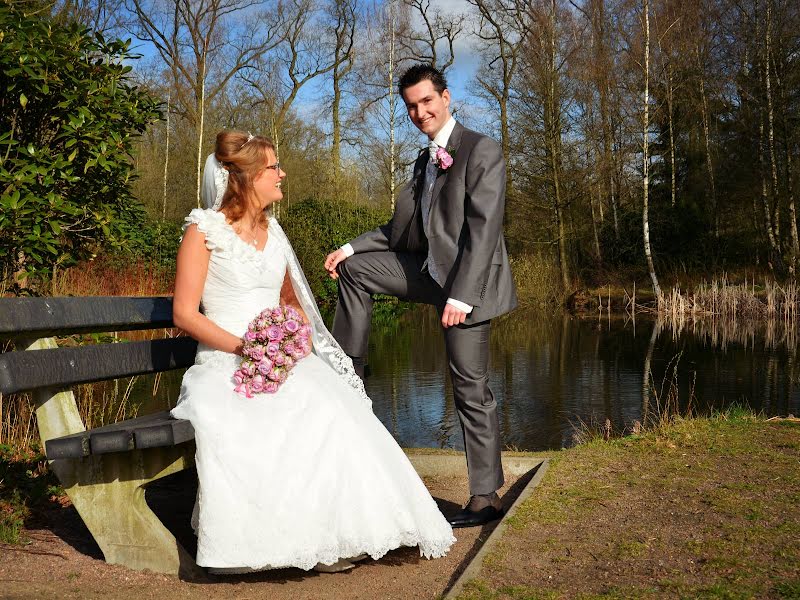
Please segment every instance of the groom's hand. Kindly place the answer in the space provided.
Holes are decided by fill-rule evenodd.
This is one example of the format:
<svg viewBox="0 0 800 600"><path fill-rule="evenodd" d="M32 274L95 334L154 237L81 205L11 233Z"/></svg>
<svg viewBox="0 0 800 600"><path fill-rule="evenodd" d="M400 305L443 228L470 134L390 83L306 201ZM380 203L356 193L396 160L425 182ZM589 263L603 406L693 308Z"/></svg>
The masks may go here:
<svg viewBox="0 0 800 600"><path fill-rule="evenodd" d="M338 279L338 273L336 269L338 264L347 258L347 257L342 249L339 249L327 255L324 264L325 269L328 271L329 275L332 279Z"/></svg>
<svg viewBox="0 0 800 600"><path fill-rule="evenodd" d="M441 321L444 328L464 323L467 317L467 313L448 303L445 306L442 315Z"/></svg>

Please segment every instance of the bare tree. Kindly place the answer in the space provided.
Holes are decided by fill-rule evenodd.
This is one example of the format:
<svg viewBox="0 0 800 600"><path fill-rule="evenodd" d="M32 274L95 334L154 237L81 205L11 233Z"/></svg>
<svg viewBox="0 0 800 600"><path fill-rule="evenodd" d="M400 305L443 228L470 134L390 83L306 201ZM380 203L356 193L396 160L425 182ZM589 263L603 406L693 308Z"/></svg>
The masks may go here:
<svg viewBox="0 0 800 600"><path fill-rule="evenodd" d="M276 51L270 56L262 54L256 64L257 68L250 70L242 78L256 90L258 98L257 102L269 106L272 116L273 141L279 143L284 122L298 97L301 89L311 81L332 71L337 65L336 57L324 43L324 27L321 21L323 11L311 0L292 0L285 10L284 18L286 25L284 38L276 47Z"/></svg>
<svg viewBox="0 0 800 600"><path fill-rule="evenodd" d="M355 70L354 89L359 102L356 112L359 117L353 121L353 129L358 132L360 140L357 149L361 163L374 166L366 172L368 196L375 198L377 192L394 209L397 184L402 178L402 172L409 167L416 155L412 149L418 145L419 134L403 116L405 110L397 95L397 72L415 59L405 51L407 44L401 44L400 40L407 38L411 29L411 11L405 3L399 0L383 0L371 5L365 16L365 26L361 29L357 47L357 60Z"/></svg>
<svg viewBox="0 0 800 600"><path fill-rule="evenodd" d="M602 145L600 154L601 160L599 164L601 194L607 198L607 203L611 209L615 235L619 238L618 203L618 183L615 178L614 135L614 122L611 109L612 83L614 75L613 59L611 55L610 28L610 20L605 0L589 0L584 11L590 23L592 40L590 78L597 95L598 110Z"/></svg>
<svg viewBox="0 0 800 600"><path fill-rule="evenodd" d="M455 61L454 45L457 38L461 36L464 31L465 15L456 13L446 15L438 8L431 9L431 0L402 0L421 21L420 29L413 29L398 40L400 47L404 50L405 54L432 65L445 74ZM446 50L444 57L440 54L439 47L443 44Z"/></svg>
<svg viewBox="0 0 800 600"><path fill-rule="evenodd" d="M507 188L512 195L514 186L511 168L511 142L509 128L509 101L511 97L514 77L517 71L524 33L520 20L526 18L528 11L520 0L467 0L477 10L478 22L474 32L481 42L479 51L484 55L483 63L477 77L478 83L496 102L499 114L501 145L506 163Z"/></svg>
<svg viewBox="0 0 800 600"><path fill-rule="evenodd" d="M175 108L196 127L197 151L196 190L198 206L200 202L200 172L203 149L203 126L206 107L225 87L233 77L254 65L255 61L281 41L281 11L279 5L268 0L128 0L127 7L135 17L130 29L138 38L150 42L171 73L175 84Z"/></svg>
<svg viewBox="0 0 800 600"><path fill-rule="evenodd" d="M357 0L333 0L331 7L332 16L335 24L332 29L332 36L334 40L332 79L333 96L331 106L332 132L331 159L334 182L334 189L338 197L340 189L342 128L342 98L344 81L353 69L355 58L354 48L357 18Z"/></svg>

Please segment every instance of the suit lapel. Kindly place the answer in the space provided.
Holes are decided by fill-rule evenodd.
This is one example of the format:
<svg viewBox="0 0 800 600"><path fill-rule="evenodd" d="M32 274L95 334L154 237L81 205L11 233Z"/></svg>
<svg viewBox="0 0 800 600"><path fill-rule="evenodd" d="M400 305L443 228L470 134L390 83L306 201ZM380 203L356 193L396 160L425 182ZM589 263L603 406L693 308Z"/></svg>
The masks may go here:
<svg viewBox="0 0 800 600"><path fill-rule="evenodd" d="M428 159L428 151L427 148L422 151L415 162L411 196L405 201L398 201L395 210L395 222L398 229L398 233L404 231L412 220L418 208L420 193L423 187L424 169Z"/></svg>
<svg viewBox="0 0 800 600"><path fill-rule="evenodd" d="M463 126L457 122L449 138L446 149L455 160L455 156L460 145L463 131ZM432 191L431 204L431 210L434 205L446 181L449 172L452 168L452 165L449 170L438 169L437 177Z"/></svg>

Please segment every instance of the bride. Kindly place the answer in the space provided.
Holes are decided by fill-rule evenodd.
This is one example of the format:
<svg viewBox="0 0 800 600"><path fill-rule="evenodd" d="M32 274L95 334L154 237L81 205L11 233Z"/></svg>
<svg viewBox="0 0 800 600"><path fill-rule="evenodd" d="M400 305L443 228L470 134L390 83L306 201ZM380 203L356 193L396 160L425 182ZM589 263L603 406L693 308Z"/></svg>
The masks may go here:
<svg viewBox="0 0 800 600"><path fill-rule="evenodd" d="M281 183L285 175L277 161L273 145L264 137L226 130L217 135L215 152L206 162L203 189L206 210L196 209L189 214L178 254L173 310L175 324L200 342L195 364L186 371L174 417L190 420L195 430L199 491L192 522L198 537L197 563L223 573L287 567L335 571L352 568L351 558L367 556L377 559L399 546L418 546L422 557L443 557L455 540L451 529L401 449L371 410L371 403L351 363L325 327L293 251L280 226L267 209L282 198ZM234 392L233 375L241 360L242 338L249 323L263 308L294 304L312 326L314 352L298 362L276 394L259 394L249 399Z"/></svg>

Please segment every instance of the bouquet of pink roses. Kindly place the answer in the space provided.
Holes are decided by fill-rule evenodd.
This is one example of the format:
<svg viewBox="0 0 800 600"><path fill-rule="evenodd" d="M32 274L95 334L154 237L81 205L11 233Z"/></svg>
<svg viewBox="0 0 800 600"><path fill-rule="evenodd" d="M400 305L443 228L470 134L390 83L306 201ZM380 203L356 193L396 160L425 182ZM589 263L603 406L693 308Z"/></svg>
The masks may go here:
<svg viewBox="0 0 800 600"><path fill-rule="evenodd" d="M282 305L275 308L267 308L251 321L243 338L243 361L232 377L237 385L234 391L251 399L255 393L275 393L288 376L297 361L308 355L311 350L311 327L303 322L301 314L291 306Z"/></svg>

